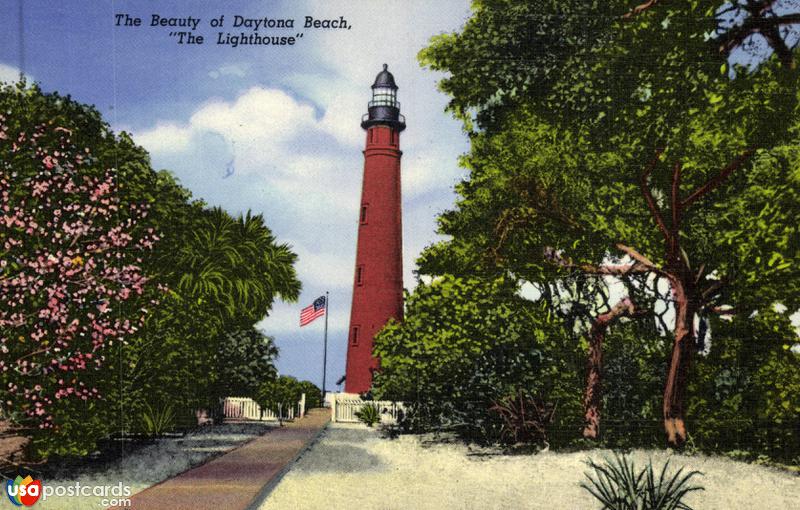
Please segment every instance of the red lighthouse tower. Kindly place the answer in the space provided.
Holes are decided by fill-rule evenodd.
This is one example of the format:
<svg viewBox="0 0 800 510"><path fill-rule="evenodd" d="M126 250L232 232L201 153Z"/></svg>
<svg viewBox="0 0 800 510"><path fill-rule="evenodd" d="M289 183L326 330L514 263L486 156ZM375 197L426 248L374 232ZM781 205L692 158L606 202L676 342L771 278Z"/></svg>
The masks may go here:
<svg viewBox="0 0 800 510"><path fill-rule="evenodd" d="M379 360L372 356L373 337L391 318L402 319L403 309L401 195L399 134L405 129L405 118L400 113L400 104L397 100L397 86L385 63L372 86L373 95L361 124L367 133L360 209L355 274L348 340L345 391L349 393L364 393L371 387L373 371L378 368Z"/></svg>

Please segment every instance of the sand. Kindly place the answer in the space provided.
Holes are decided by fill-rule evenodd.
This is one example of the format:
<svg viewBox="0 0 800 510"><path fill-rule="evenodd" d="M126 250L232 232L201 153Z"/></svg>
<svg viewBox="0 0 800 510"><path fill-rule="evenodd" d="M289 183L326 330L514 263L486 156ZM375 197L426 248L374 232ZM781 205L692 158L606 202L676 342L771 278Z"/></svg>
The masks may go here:
<svg viewBox="0 0 800 510"><path fill-rule="evenodd" d="M362 425L331 424L317 443L303 455L261 506L260 510L315 509L548 509L596 509L600 506L579 484L584 478L586 458L600 459L611 454L607 449L569 453L544 452L534 455L478 455L464 445L428 443L415 436L402 436L397 439L386 439ZM658 468L671 457L671 466L684 466L702 471L705 475L696 480L706 488L687 497L686 502L698 510L766 509L771 510L800 509L800 477L777 469L735 461L722 457L671 455L668 451L632 451L637 466L642 466L651 457Z"/></svg>

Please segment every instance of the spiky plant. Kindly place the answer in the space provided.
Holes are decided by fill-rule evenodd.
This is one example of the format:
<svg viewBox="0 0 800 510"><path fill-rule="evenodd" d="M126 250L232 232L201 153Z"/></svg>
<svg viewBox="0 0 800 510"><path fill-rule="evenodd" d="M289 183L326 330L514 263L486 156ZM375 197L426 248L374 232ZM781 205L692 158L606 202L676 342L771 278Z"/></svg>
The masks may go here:
<svg viewBox="0 0 800 510"><path fill-rule="evenodd" d="M545 402L542 399L525 394L521 389L517 394L494 402L489 410L499 415L503 422L502 434L504 439L513 443L543 443L547 441L547 426L551 424L555 416L556 406Z"/></svg>
<svg viewBox="0 0 800 510"><path fill-rule="evenodd" d="M174 426L175 420L175 414L173 406L169 404L155 408L155 409L148 404L145 404L145 408L142 417L143 429L146 434L155 437L160 437Z"/></svg>
<svg viewBox="0 0 800 510"><path fill-rule="evenodd" d="M361 407L361 409L355 412L356 417L362 422L366 424L369 427L371 427L380 421L380 411L377 405L368 403Z"/></svg>
<svg viewBox="0 0 800 510"><path fill-rule="evenodd" d="M645 468L637 472L632 460L615 453L613 459L606 459L601 463L597 463L590 459L586 462L594 471L594 477L586 472L589 483L582 482L581 486L593 495L602 505L602 510L693 510L682 500L690 492L704 490L701 486L689 484L691 478L697 475L702 476L701 472L695 470L684 473L684 467L668 476L669 460L664 465L657 477L651 460Z"/></svg>

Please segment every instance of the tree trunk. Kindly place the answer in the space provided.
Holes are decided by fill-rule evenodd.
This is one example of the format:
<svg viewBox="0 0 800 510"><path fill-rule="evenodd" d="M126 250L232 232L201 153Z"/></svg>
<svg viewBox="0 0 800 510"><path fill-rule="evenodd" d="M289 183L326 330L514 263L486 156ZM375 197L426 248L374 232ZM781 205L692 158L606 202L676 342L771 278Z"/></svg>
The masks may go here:
<svg viewBox="0 0 800 510"><path fill-rule="evenodd" d="M685 444L687 436L684 418L684 402L688 371L694 347L694 335L693 320L697 308L695 300L690 296L690 287L681 281L673 281L673 294L675 302L675 315L674 340L663 398L663 406L664 426L668 444L673 447L680 448Z"/></svg>
<svg viewBox="0 0 800 510"><path fill-rule="evenodd" d="M589 345L589 353L587 365L587 381L583 400L585 413L585 424L583 432L584 437L590 439L597 439L600 434L600 428L602 401L602 344L608 327L620 317L636 315L638 312L629 298L625 298L606 313L596 317L590 329L588 337Z"/></svg>

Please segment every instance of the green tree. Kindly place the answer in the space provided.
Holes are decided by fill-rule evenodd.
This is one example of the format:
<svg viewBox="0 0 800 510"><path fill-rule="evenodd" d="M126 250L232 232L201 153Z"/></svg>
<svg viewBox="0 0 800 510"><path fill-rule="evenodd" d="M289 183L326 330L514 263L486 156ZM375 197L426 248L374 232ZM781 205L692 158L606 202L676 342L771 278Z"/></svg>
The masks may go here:
<svg viewBox="0 0 800 510"><path fill-rule="evenodd" d="M196 301L198 305L208 305L215 310L220 320L259 320L266 315L277 298L290 301L296 300L299 294L300 285L293 265L297 257L286 244L277 244L262 215L253 215L249 212L234 218L219 207L203 211L176 254L177 264L168 266L172 273L166 276L178 280L175 289L186 299Z"/></svg>
<svg viewBox="0 0 800 510"><path fill-rule="evenodd" d="M148 154L125 133L114 134L95 109L24 83L0 88L0 168L4 220L0 229L0 297L7 303L0 312L2 415L27 428L33 456L86 454L100 437L139 429L148 410L175 409L178 425L192 425L194 409L218 407L219 399L241 383L241 377L216 362L228 354L227 333L246 332L254 347L240 355L240 367L254 370L253 378L271 374L275 350L268 341L261 345L252 333L254 324L268 314L276 299L296 300L300 287L294 268L296 256L287 245L278 242L260 215L246 214L235 217L197 201L167 171L153 172ZM19 225L24 212L32 217ZM37 401L49 409L40 413Z"/></svg>
<svg viewBox="0 0 800 510"><path fill-rule="evenodd" d="M219 344L219 350L216 357L216 367L218 388L216 392L219 397L235 396L251 398L255 398L263 382L275 379L278 375L274 363L278 356L278 350L272 338L266 336L255 328L226 333Z"/></svg>
<svg viewBox="0 0 800 510"><path fill-rule="evenodd" d="M144 399L154 399L155 403L177 399L186 420L191 420L193 410L199 408L218 409L220 398L233 395L225 390L227 384L233 384L230 390L240 390L235 380L227 380L218 361L229 333L252 330L254 324L267 315L276 299L296 300L300 287L294 268L296 256L287 245L277 243L261 216L248 213L234 218L219 208L205 209L202 203L189 203L177 211L165 210L174 220L170 232L164 236L162 248L152 262L155 277L165 291L144 329L140 349L133 352L135 366L125 374L130 382L128 392L140 387ZM257 350L242 351L247 358L240 360L246 365L260 365L263 353ZM165 180L168 193L174 185Z"/></svg>
<svg viewBox="0 0 800 510"><path fill-rule="evenodd" d="M320 388L310 381L305 380L300 382L301 390L306 396L306 409L310 409L323 407L322 397Z"/></svg>
<svg viewBox="0 0 800 510"><path fill-rule="evenodd" d="M749 452L753 457L760 454L796 463L800 454L800 437L798 433L800 410L800 357L790 349L797 341L797 334L785 312L773 310L761 310L753 317L734 316L731 321L720 321L714 328L708 355L698 357L692 371L688 403L693 426L695 443L707 449L726 452L736 450Z"/></svg>
<svg viewBox="0 0 800 510"><path fill-rule="evenodd" d="M629 1L608 3L479 1L474 4L475 13L460 33L437 37L421 55L423 63L452 74L442 82L442 89L454 96L451 106L471 130L472 149L464 160L471 177L457 188L461 197L455 210L441 216L441 232L454 238L446 247L432 248L423 258L423 272L450 272L448 256L476 252L483 255L456 257L454 265L476 263L491 270L506 270L543 288L545 296L560 302L564 282L604 289L599 280L613 275L626 290L629 307L593 298L575 311L594 320L611 313L614 320L626 316L657 323L666 308L676 317L669 326L673 345L663 393L663 423L669 444L680 446L685 442L684 406L690 363L698 344L693 325L695 317L766 310L777 300L795 311L799 306L798 241L794 218L797 205L797 69L781 55L754 60L751 70L730 66L729 53L743 42L738 35L760 17L775 16L742 8L743 25L729 22L740 3L728 10L722 1L649 2L631 11ZM592 19L586 40L566 37L582 19ZM541 32L535 53L509 41L523 41L533 29ZM587 418L591 418L591 393L599 393L599 379L590 374L587 389ZM560 20L534 27L519 20L542 18ZM719 48L726 37L739 42Z"/></svg>
<svg viewBox="0 0 800 510"><path fill-rule="evenodd" d="M376 336L374 352L381 360L381 370L376 374L373 391L376 398L403 401L410 407L407 419L415 430L452 430L469 439L480 441L496 441L501 421L489 410L495 403L522 390L558 406L556 428L567 429L574 427L579 406L577 369L578 351L577 343L568 339L560 321L537 304L519 297L514 283L506 280L483 281L475 278L463 279L446 275L427 285L421 284L406 300L406 311L403 323L391 322Z"/></svg>
<svg viewBox="0 0 800 510"><path fill-rule="evenodd" d="M301 397L304 390L302 384L298 382L296 378L283 375L274 380L267 381L262 384L258 393L257 401L262 408L272 411L278 417L279 423L282 427L284 420L288 415L291 408L297 404Z"/></svg>

